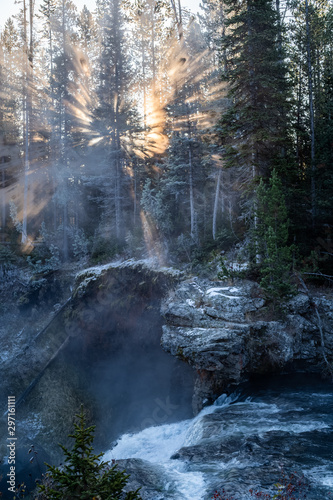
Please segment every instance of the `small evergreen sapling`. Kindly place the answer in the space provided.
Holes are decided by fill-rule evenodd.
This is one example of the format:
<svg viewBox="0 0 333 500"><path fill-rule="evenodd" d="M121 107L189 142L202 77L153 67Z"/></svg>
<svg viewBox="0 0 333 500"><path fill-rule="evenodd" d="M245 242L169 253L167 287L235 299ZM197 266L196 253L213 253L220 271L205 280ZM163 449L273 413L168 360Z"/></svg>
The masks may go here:
<svg viewBox="0 0 333 500"><path fill-rule="evenodd" d="M125 493L123 490L127 482L129 476L123 471L117 470L117 465L110 467L107 462L100 461L103 453L97 455L93 453L93 449L92 445L95 426L85 427L85 416L82 406L81 411L78 416L78 423L74 423L75 429L74 434L68 435L76 441L71 451L62 445L60 445L65 455L65 465L61 468L55 467L47 464L48 470L46 477L38 487L42 495L37 498L56 500L72 500L76 499L83 500L90 500L94 499L105 500L141 500L137 490Z"/></svg>

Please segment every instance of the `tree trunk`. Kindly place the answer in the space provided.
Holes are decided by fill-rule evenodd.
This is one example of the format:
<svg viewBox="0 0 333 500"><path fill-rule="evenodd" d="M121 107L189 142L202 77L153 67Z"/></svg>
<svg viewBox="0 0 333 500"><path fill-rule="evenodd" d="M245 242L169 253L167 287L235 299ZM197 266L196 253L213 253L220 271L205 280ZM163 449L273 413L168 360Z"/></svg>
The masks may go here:
<svg viewBox="0 0 333 500"><path fill-rule="evenodd" d="M2 184L1 188L2 198L2 205L1 226L2 238L2 242L5 239L4 232L6 225L6 201L5 182L5 168L3 165L2 172ZM0 163L4 163L3 159Z"/></svg>
<svg viewBox="0 0 333 500"><path fill-rule="evenodd" d="M68 129L66 104L64 98L66 96L62 96L60 105L62 118L62 122L60 131L61 137L61 153L63 166L64 170L63 175L63 184L64 188L63 195L63 257L66 262L68 259L68 174L67 172L68 168L67 145ZM66 17L65 0L62 0L62 46L64 60L63 89L67 90L67 51L66 28Z"/></svg>
<svg viewBox="0 0 333 500"><path fill-rule="evenodd" d="M152 18L151 31L152 54L152 68L153 88L153 95L155 94L156 76L156 65L155 44L155 0L153 0L152 4L151 5L151 14Z"/></svg>
<svg viewBox="0 0 333 500"><path fill-rule="evenodd" d="M302 87L302 69L301 64L299 64L298 81L298 89L297 110L297 129L296 131L297 135L296 137L297 155L299 171L301 172L302 165L301 152L301 141L300 137L301 119Z"/></svg>
<svg viewBox="0 0 333 500"><path fill-rule="evenodd" d="M221 182L222 170L220 169L219 168L218 173L215 195L214 205L213 216L213 227L212 232L213 238L215 241L216 237L216 232L217 216L219 203L220 187Z"/></svg>
<svg viewBox="0 0 333 500"><path fill-rule="evenodd" d="M177 8L175 2L175 0L170 0L172 8L174 12L176 22L178 31L178 36L180 41L184 40L183 39L183 35L182 16L181 2L182 1L178 0L179 13L177 12Z"/></svg>
<svg viewBox="0 0 333 500"><path fill-rule="evenodd" d="M192 151L191 144L189 144L189 148L188 152L189 156L189 179L190 201L190 211L191 233L191 237L193 241L197 240L196 222L196 218L194 204L193 182L193 172Z"/></svg>
<svg viewBox="0 0 333 500"><path fill-rule="evenodd" d="M115 218L116 234L116 238L119 240L121 236L121 216L120 193L120 164L119 151L116 152L115 169Z"/></svg>
<svg viewBox="0 0 333 500"><path fill-rule="evenodd" d="M24 126L24 182L23 205L22 231L21 238L22 244L26 244L27 239L28 193L29 173L29 103L28 105L29 99L28 95L29 93L29 70L28 51L27 28L27 11L26 0L23 0L23 23L24 53L24 73L25 71L24 80Z"/></svg>
<svg viewBox="0 0 333 500"><path fill-rule="evenodd" d="M142 70L142 74L143 84L142 82L143 88L143 111L144 115L143 119L144 123L144 130L146 130L147 124L146 122L147 118L147 111L146 80L146 70L145 55L144 36L142 32L141 41L141 52Z"/></svg>
<svg viewBox="0 0 333 500"><path fill-rule="evenodd" d="M118 240L122 237L121 216L122 216L121 209L121 163L120 150L121 146L120 141L120 128L119 124L120 104L120 70L119 63L120 65L121 56L119 52L121 48L117 47L117 55L115 73L115 92L116 92L114 97L115 101L114 106L115 111L114 122L114 146L113 144L115 155L115 194L114 192L115 200L115 216L116 236Z"/></svg>
<svg viewBox="0 0 333 500"><path fill-rule="evenodd" d="M134 165L133 180L134 185L133 206L133 225L134 229L136 227L137 209L137 182L136 161L134 160L135 161Z"/></svg>

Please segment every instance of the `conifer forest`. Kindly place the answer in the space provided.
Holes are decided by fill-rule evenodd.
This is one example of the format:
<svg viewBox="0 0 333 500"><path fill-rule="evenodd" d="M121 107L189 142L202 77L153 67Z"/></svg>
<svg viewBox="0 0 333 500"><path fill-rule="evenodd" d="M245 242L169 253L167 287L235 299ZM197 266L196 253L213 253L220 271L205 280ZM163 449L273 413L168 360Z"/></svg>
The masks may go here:
<svg viewBox="0 0 333 500"><path fill-rule="evenodd" d="M79 0L4 0L0 17L0 375L0 498L52 499L249 500L253 498L327 500L333 497L333 287L333 0L202 0L197 13L196 0L98 0L78 9ZM5 19L6 3L16 5L16 13Z"/></svg>
<svg viewBox="0 0 333 500"><path fill-rule="evenodd" d="M1 242L2 264L6 265L17 251L27 257L30 263L51 267L87 256L95 263L118 255L154 257L160 262L199 263L238 244L265 281L274 281L274 273L280 277L296 268L322 278L331 276L332 263L333 169L332 117L333 107L333 6L329 0L203 0L197 17L175 0L99 0L93 13L85 7L79 12L73 2L65 0L43 0L37 8L32 0L22 0L18 14L2 23L0 44Z"/></svg>

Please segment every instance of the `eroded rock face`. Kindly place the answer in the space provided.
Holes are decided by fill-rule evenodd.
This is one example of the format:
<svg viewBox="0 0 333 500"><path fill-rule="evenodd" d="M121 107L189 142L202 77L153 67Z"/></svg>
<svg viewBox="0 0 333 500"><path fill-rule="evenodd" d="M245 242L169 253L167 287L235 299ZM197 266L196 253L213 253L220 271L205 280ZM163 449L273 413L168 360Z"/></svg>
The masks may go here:
<svg viewBox="0 0 333 500"><path fill-rule="evenodd" d="M332 302L324 297L310 299L308 295L300 293L286 304L280 320L267 320L267 311L266 304L258 284L241 280L231 285L225 282L211 282L204 280L195 279L181 282L164 301L162 311L166 323L163 327L162 346L166 351L190 364L197 372L193 407L196 414L206 402L211 402L229 386L236 385L253 375L301 369L316 372L323 371L323 349L319 320L321 324L326 354L331 360L333 352L333 325Z"/></svg>
<svg viewBox="0 0 333 500"><path fill-rule="evenodd" d="M88 421L97 425L95 444L100 449L121 433L192 416L191 401L194 380L192 369L166 353L160 347L163 320L160 313L161 299L181 278L180 272L172 269L154 268L150 262L129 260L87 269L77 274L72 295L39 331L31 332L28 337L23 333L18 337L21 342L19 349L14 341L6 359L0 359L0 366L6 375L1 384L2 395L15 394L17 403L17 419L24 445L28 447L33 443L51 453L53 460L58 460L61 451L56 444L60 442L70 447L72 443L67 437L72 428L73 417L79 410L82 402L88 414ZM5 447L0 453L5 453Z"/></svg>

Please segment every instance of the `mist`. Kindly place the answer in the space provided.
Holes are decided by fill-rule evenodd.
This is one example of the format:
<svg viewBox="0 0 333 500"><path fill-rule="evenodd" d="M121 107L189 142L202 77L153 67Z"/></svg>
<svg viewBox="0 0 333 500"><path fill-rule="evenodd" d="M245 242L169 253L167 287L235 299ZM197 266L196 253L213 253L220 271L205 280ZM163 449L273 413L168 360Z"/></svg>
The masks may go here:
<svg viewBox="0 0 333 500"><path fill-rule="evenodd" d="M163 264L169 259L170 241L190 230L195 240L205 228L197 214L204 201L199 188L201 180L198 169L208 151L198 146L198 134L210 129L221 106L223 87L218 79L213 54L209 51L203 31L186 9L177 13L167 4L154 10L152 0L144 2L140 11L133 4L127 12L118 0L110 0L104 4L100 2L93 14L85 7L80 13L70 2L55 2L47 8L42 6L38 12L25 12L27 25L20 18L7 20L1 35L0 79L2 84L0 141L2 158L1 206L2 210L0 236L1 242L23 244L26 254L32 254L32 260L73 261L91 254L96 260L124 252L129 255L155 257ZM180 138L184 144L184 157L177 160L184 164L183 179L168 181L169 161ZM185 211L188 215L180 225L175 225L166 217L165 224L160 221L176 194L176 211ZM190 190L174 193L174 186L185 181L192 178ZM211 213L214 183L207 179L207 192Z"/></svg>

